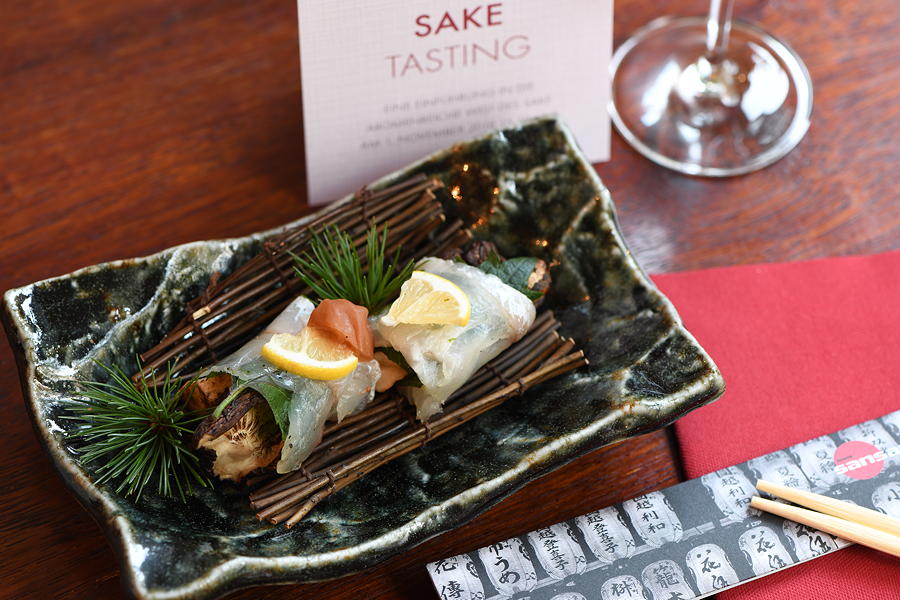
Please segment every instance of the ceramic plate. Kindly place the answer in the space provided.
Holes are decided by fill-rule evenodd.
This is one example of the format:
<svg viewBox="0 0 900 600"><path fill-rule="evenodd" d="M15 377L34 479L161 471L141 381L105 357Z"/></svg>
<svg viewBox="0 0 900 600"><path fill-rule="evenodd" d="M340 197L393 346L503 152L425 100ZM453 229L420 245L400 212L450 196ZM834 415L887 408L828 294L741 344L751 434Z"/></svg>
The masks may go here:
<svg viewBox="0 0 900 600"><path fill-rule="evenodd" d="M291 531L256 521L241 489L224 485L200 492L185 505L148 494L135 503L92 481L92 473L79 465L62 437L69 423L59 418L69 402L73 379L95 377L92 357L133 371L135 353L153 346L182 315L187 301L200 293L214 271L229 271L255 253L271 231L244 238L186 244L147 257L103 264L5 292L5 324L17 353L26 403L47 452L68 486L104 527L120 561L124 586L131 596L141 598L210 598L247 585L327 579L359 571L469 520L531 480L595 448L656 429L719 396L725 387L716 366L682 325L674 309L647 278L622 241L610 196L564 126L555 119L538 119L451 147L373 184L374 189L421 172L442 178L450 192L443 200L448 213L466 218L477 237L495 240L504 256L537 255L554 261L554 287L546 302L589 358L591 365L546 383L376 471L328 499Z"/></svg>

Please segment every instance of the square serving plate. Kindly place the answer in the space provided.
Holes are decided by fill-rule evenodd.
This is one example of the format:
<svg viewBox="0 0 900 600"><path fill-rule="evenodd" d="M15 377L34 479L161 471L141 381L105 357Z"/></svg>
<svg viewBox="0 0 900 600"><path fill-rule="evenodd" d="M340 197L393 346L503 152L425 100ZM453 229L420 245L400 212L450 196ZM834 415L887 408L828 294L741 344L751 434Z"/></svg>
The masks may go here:
<svg viewBox="0 0 900 600"><path fill-rule="evenodd" d="M240 487L227 485L200 491L185 505L147 493L136 503L93 481L93 474L78 464L63 438L69 422L59 418L70 401L74 380L94 377L92 358L134 371L134 353L152 347L184 313L186 302L200 293L214 271L228 272L255 253L273 230L238 239L198 242L175 247L147 257L102 264L12 290L4 294L4 324L16 352L26 404L42 442L62 478L105 529L120 562L125 591L134 598L211 598L248 585L325 580L359 571L467 521L533 479L593 449L659 428L721 395L725 387L718 369L681 323L677 313L637 264L621 237L610 196L562 122L549 118L526 122L441 151L371 185L373 190L422 172L442 179L450 192L443 200L447 212L471 223L475 237L493 239L505 256L534 255L553 261L553 290L545 301L590 360L590 365L544 384L379 469L328 499L291 531L257 521Z"/></svg>

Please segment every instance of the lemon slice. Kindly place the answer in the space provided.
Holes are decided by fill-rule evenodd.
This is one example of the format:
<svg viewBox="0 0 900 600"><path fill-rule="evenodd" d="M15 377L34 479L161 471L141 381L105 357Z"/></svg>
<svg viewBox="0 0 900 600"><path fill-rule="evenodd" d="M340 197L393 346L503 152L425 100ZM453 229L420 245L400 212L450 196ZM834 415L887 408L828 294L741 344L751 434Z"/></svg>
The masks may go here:
<svg viewBox="0 0 900 600"><path fill-rule="evenodd" d="M263 357L278 368L293 374L317 380L333 380L342 378L352 372L358 364L358 357L346 346L336 343L317 332L315 328L307 327L298 334L279 333L274 335L263 347L261 353Z"/></svg>
<svg viewBox="0 0 900 600"><path fill-rule="evenodd" d="M466 293L450 280L425 271L413 271L410 279L403 283L400 295L391 306L384 320L388 324L452 325L463 326L469 322L471 309L469 300Z"/></svg>

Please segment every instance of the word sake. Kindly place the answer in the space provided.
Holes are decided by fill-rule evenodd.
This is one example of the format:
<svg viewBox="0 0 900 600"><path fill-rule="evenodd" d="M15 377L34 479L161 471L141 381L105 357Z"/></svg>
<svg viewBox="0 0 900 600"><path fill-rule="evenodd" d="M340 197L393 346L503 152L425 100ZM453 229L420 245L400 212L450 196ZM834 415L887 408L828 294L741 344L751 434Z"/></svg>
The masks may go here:
<svg viewBox="0 0 900 600"><path fill-rule="evenodd" d="M419 26L415 32L417 37L426 37L430 35L438 35L443 31L463 31L473 28L491 27L501 25L501 3L496 3L483 6L477 6L473 8L465 8L455 21L451 12L447 11L441 16L436 26L432 27L433 16L428 14L419 15L414 22ZM483 15L478 15L484 8Z"/></svg>

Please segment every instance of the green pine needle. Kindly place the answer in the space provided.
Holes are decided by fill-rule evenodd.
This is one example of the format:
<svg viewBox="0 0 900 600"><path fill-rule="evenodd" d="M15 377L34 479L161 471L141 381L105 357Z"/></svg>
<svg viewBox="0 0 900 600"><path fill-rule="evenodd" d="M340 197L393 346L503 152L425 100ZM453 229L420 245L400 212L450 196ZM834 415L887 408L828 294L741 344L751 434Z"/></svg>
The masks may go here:
<svg viewBox="0 0 900 600"><path fill-rule="evenodd" d="M387 227L379 234L374 221L368 230L365 251L369 273L364 273L361 257L354 245L351 237L336 226L329 227L314 235L310 243L310 249L301 256L292 254L296 262L296 273L322 299L344 299L369 309L371 315L380 312L398 293L402 284L410 277L416 263L412 259L402 267L398 267L401 248L397 248L389 264L385 261L388 233Z"/></svg>
<svg viewBox="0 0 900 600"><path fill-rule="evenodd" d="M139 499L146 485L153 480L159 494L165 497L178 496L182 502L192 493L194 484L204 487L209 486L209 481L200 466L198 457L188 445L187 439L193 432L193 426L205 416L182 409L178 383L169 364L161 385L152 386L146 375L138 386L118 367L99 364L109 375L109 382L82 382L71 407L72 414L63 417L79 423L80 427L67 434L67 438L80 441L79 451L82 464L98 462L96 484L118 479L117 492Z"/></svg>

